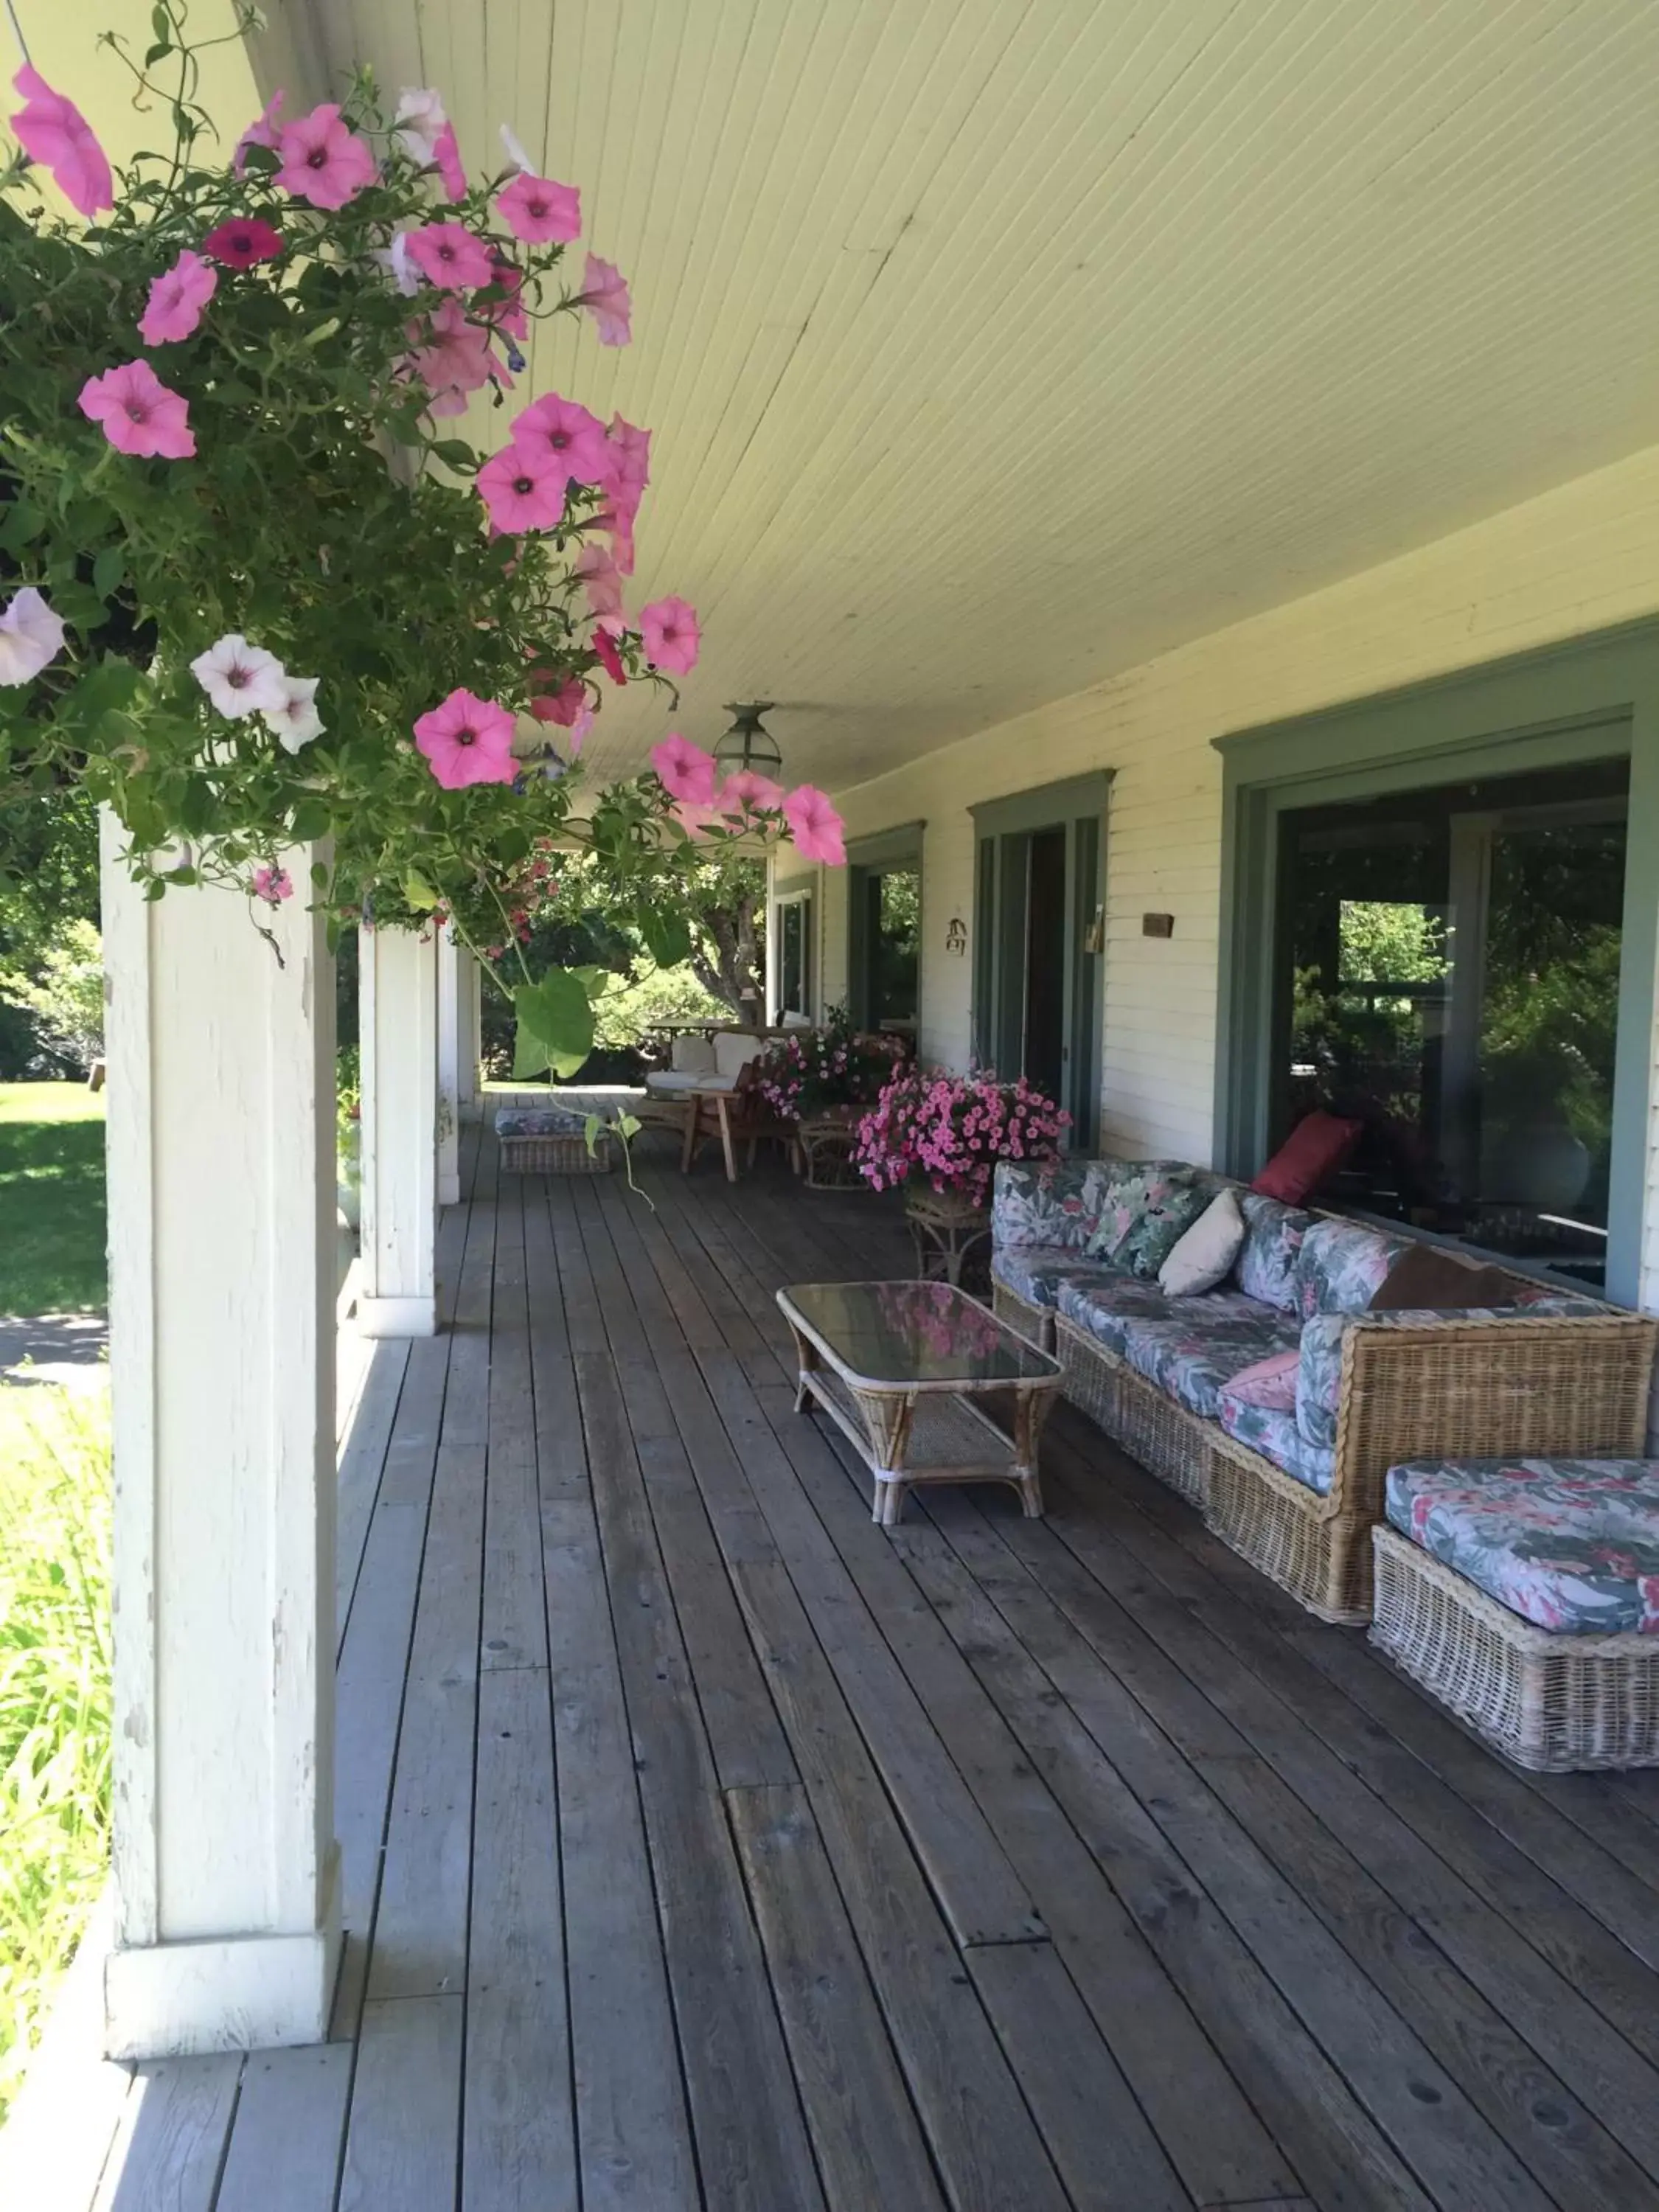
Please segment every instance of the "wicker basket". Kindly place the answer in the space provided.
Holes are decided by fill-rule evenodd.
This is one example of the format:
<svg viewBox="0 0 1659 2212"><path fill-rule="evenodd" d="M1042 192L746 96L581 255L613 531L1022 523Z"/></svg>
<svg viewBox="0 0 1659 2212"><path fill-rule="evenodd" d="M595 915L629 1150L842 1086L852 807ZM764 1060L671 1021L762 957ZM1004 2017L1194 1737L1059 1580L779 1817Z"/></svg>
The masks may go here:
<svg viewBox="0 0 1659 2212"><path fill-rule="evenodd" d="M612 1166L611 1140L607 1132L597 1135L591 1152L584 1133L505 1135L499 1138L501 1169L505 1172L567 1176L610 1173Z"/></svg>
<svg viewBox="0 0 1659 2212"><path fill-rule="evenodd" d="M1065 1370L1064 1395L1148 1470L1201 1510L1206 1505L1213 1458L1214 1425L1189 1413L1066 1316L1055 1319L1055 1352Z"/></svg>
<svg viewBox="0 0 1659 2212"><path fill-rule="evenodd" d="M1413 1680L1504 1757L1523 1768L1544 1771L1659 1765L1659 1638L1635 1633L1589 1636L1552 1633L1523 1620L1388 1525L1374 1528L1376 1612L1370 1640Z"/></svg>

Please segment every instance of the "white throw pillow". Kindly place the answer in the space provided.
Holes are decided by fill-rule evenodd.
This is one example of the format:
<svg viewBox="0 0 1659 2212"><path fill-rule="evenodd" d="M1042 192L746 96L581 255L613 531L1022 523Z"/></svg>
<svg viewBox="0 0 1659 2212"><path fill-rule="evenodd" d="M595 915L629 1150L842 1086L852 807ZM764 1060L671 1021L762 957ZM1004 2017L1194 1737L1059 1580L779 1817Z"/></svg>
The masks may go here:
<svg viewBox="0 0 1659 2212"><path fill-rule="evenodd" d="M1246 1226L1237 1196L1230 1188L1222 1190L1171 1249L1158 1274L1158 1285L1170 1297L1200 1295L1218 1286L1231 1271L1245 1238Z"/></svg>
<svg viewBox="0 0 1659 2212"><path fill-rule="evenodd" d="M750 1034L733 1031L723 1031L715 1034L714 1047L717 1073L723 1077L735 1078L748 1063L755 1058L763 1048L759 1038Z"/></svg>
<svg viewBox="0 0 1659 2212"><path fill-rule="evenodd" d="M693 1033L677 1036L672 1042L671 1066L674 1073L692 1074L714 1073L716 1066L715 1047L708 1037Z"/></svg>

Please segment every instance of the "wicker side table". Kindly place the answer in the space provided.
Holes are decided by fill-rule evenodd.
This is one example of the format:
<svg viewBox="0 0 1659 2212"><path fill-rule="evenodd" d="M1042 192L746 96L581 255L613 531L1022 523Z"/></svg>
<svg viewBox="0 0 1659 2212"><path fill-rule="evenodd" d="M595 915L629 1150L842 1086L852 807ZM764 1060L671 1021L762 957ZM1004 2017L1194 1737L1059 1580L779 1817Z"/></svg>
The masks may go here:
<svg viewBox="0 0 1659 2212"><path fill-rule="evenodd" d="M856 1153L859 1124L865 1109L860 1108L848 1115L827 1114L803 1120L798 1124L797 1140L805 1164L805 1187L816 1189L853 1190L871 1188L857 1166Z"/></svg>
<svg viewBox="0 0 1659 2212"><path fill-rule="evenodd" d="M988 1249L991 1235L990 1212L957 1193L939 1193L925 1187L907 1194L905 1212L916 1250L918 1273L923 1279L945 1281L954 1286L962 1287L964 1267L988 1268Z"/></svg>

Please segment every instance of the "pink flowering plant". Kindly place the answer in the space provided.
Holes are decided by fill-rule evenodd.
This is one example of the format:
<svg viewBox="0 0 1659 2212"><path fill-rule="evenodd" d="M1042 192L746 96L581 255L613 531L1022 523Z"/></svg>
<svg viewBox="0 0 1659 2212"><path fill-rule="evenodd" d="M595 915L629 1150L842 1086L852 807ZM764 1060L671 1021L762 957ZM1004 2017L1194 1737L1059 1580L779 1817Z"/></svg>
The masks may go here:
<svg viewBox="0 0 1659 2212"><path fill-rule="evenodd" d="M1048 1164L1058 1158L1060 1142L1071 1116L1023 1077L1009 1083L984 1070L963 1075L903 1067L894 1076L860 1126L857 1158L860 1171L876 1189L894 1188L915 1178L937 1192L956 1194L982 1207L988 1201L996 1163L1003 1159Z"/></svg>
<svg viewBox="0 0 1659 2212"><path fill-rule="evenodd" d="M506 904L530 855L556 843L593 850L637 897L641 924L672 951L683 927L674 878L708 843L786 831L785 793L735 793L692 834L669 781L654 770L576 799L581 741L611 687L689 674L701 642L695 610L673 595L629 611L635 525L649 477L649 433L528 385L534 331L553 315L588 317L601 344L628 343L632 307L622 272L593 253L574 258L583 222L578 188L541 177L505 127L506 155L459 145L436 90L404 92L389 113L366 74L307 113L276 94L236 138L221 139L202 106L182 0L159 0L142 59L110 33L100 42L172 143L115 173L74 102L26 66L0 116L0 877L17 810L75 786L112 809L130 836L129 866L153 896L198 882L233 883L265 907L295 846L318 847L310 878L290 886L331 917L409 925L442 911L468 943L514 947L497 977L518 1007L521 1075L579 1066L592 1035L583 979L524 967ZM805 841L824 854L840 830L815 793L793 794ZM66 222L40 185L46 173L79 219Z"/></svg>
<svg viewBox="0 0 1659 2212"><path fill-rule="evenodd" d="M774 1040L756 1062L758 1087L781 1119L811 1120L844 1109L872 1106L889 1083L906 1049L898 1038L855 1032L845 1007L830 1009L823 1027L786 1034Z"/></svg>

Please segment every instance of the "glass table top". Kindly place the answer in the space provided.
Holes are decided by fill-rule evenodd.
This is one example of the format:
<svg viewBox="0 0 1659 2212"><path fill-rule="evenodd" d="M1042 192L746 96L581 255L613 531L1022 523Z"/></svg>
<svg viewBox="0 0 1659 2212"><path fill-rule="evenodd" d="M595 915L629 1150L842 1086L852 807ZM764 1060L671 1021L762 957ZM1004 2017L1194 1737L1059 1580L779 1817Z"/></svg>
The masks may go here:
<svg viewBox="0 0 1659 2212"><path fill-rule="evenodd" d="M799 1322L852 1379L894 1389L927 1383L958 1387L1046 1381L1061 1372L1057 1362L1006 1328L988 1308L947 1284L920 1280L796 1285L778 1291L778 1301L786 1316Z"/></svg>

